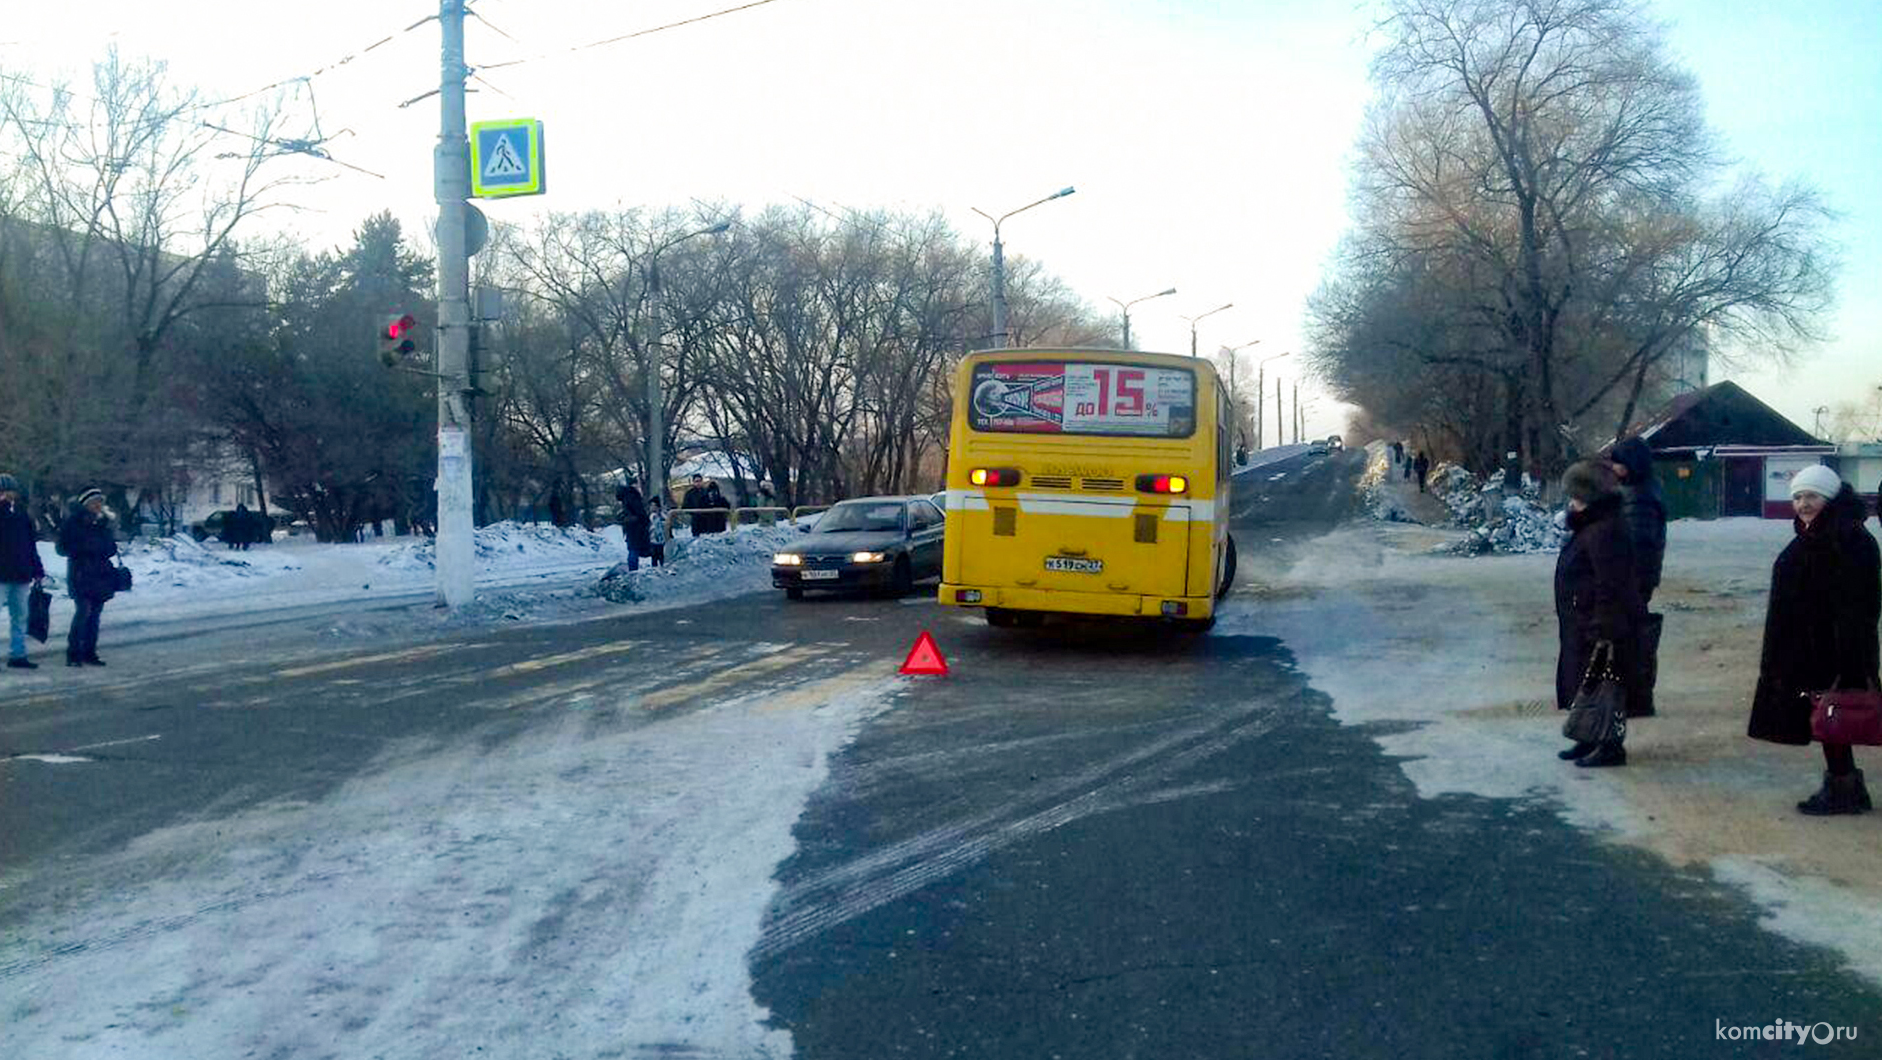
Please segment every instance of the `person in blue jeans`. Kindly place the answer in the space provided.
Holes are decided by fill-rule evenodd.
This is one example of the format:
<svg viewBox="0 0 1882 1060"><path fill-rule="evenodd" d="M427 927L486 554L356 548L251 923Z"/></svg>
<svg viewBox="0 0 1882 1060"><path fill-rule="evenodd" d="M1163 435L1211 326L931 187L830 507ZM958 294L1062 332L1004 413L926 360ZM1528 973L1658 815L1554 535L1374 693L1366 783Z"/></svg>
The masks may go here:
<svg viewBox="0 0 1882 1060"><path fill-rule="evenodd" d="M36 531L21 495L20 483L12 474L0 474L0 592L4 593L10 628L8 667L18 669L38 668L27 655L27 611L29 591L43 580L45 572L36 547Z"/></svg>

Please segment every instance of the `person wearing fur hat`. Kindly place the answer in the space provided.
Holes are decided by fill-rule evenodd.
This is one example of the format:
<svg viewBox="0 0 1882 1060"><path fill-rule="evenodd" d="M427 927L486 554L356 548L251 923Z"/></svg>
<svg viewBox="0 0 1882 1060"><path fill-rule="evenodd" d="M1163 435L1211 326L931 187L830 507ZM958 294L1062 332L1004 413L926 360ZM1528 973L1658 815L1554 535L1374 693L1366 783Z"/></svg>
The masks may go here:
<svg viewBox="0 0 1882 1060"><path fill-rule="evenodd" d="M66 666L105 665L96 652L102 606L115 595L117 582L112 559L118 552L111 521L104 511L104 494L96 488L83 492L60 530L60 546L67 558L67 587L76 607L68 635Z"/></svg>
<svg viewBox="0 0 1882 1060"><path fill-rule="evenodd" d="M1634 544L1637 586L1644 614L1638 651L1641 685L1629 694L1629 717L1654 716L1654 688L1657 677L1657 655L1665 616L1650 611L1651 598L1662 580L1667 521L1664 496L1653 475L1653 453L1647 442L1635 435L1616 444L1607 458L1620 483L1623 517L1629 527Z"/></svg>
<svg viewBox="0 0 1882 1060"><path fill-rule="evenodd" d="M1795 536L1774 562L1758 680L1747 732L1753 739L1798 746L1813 742L1808 694L1834 687L1861 688L1878 680L1878 619L1882 614L1882 551L1864 525L1868 512L1859 497L1832 469L1819 464L1798 472L1791 480ZM1855 768L1852 748L1845 744L1823 744L1826 769L1820 790L1797 805L1799 811L1812 816L1861 813L1873 808L1861 771Z"/></svg>
<svg viewBox="0 0 1882 1060"><path fill-rule="evenodd" d="M1559 636L1556 690L1558 709L1569 709L1592 664L1604 658L1629 691L1640 685L1636 672L1639 629L1645 613L1639 598L1632 534L1621 513L1622 499L1616 475L1605 461L1586 460L1568 467L1562 481L1568 500L1567 524L1572 536L1559 555L1553 584ZM1626 765L1624 717L1606 741L1575 744L1557 755L1586 768Z"/></svg>
<svg viewBox="0 0 1882 1060"><path fill-rule="evenodd" d="M29 588L44 579L45 573L36 545L37 533L22 497L20 483L12 474L0 474L0 592L4 592L10 627L10 649L7 667L18 669L34 669L37 665L28 658L26 637Z"/></svg>

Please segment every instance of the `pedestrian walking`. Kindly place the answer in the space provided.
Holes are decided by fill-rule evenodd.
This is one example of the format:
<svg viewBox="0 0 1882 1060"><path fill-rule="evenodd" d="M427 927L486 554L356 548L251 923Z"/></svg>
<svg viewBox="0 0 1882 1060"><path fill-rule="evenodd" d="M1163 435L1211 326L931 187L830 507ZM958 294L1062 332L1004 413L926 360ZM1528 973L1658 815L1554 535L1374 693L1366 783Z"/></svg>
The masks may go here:
<svg viewBox="0 0 1882 1060"><path fill-rule="evenodd" d="M1410 481L1413 472L1412 462L1409 458L1410 449L1408 445L1400 443L1398 449L1398 457L1401 468L1401 476L1403 480Z"/></svg>
<svg viewBox="0 0 1882 1060"><path fill-rule="evenodd" d="M30 661L27 649L28 601L31 590L40 586L46 574L37 549L37 534L17 479L12 474L0 474L0 592L4 592L10 630L8 668L33 669L38 665Z"/></svg>
<svg viewBox="0 0 1882 1060"><path fill-rule="evenodd" d="M655 495L648 498L650 559L652 567L660 567L664 565L666 543L668 538L667 509L660 496Z"/></svg>
<svg viewBox="0 0 1882 1060"><path fill-rule="evenodd" d="M1875 538L1865 529L1866 507L1852 489L1830 468L1818 464L1797 472L1791 481L1795 536L1774 561L1758 680L1747 731L1752 739L1803 747L1813 741L1810 694L1833 688L1862 689L1878 681L1878 618L1882 616L1882 561ZM1796 806L1807 815L1854 814L1873 808L1861 771L1856 769L1850 744L1822 744L1826 769L1820 790Z"/></svg>
<svg viewBox="0 0 1882 1060"><path fill-rule="evenodd" d="M1572 536L1559 555L1554 580L1554 595L1558 624L1559 649L1556 673L1557 709L1567 710L1595 664L1605 663L1629 691L1638 685L1636 649L1641 613L1635 576L1632 538L1621 512L1622 501L1616 476L1606 462L1582 461L1568 467L1561 483L1569 499L1567 524ZM1575 744L1557 755L1582 767L1625 766L1625 717L1617 717L1615 729L1603 740Z"/></svg>
<svg viewBox="0 0 1882 1060"><path fill-rule="evenodd" d="M102 608L116 593L117 574L113 560L118 551L111 521L104 509L104 494L96 488L84 491L61 528L59 542L67 561L67 588L76 608L68 633L66 666L106 665L96 652Z"/></svg>
<svg viewBox="0 0 1882 1060"><path fill-rule="evenodd" d="M1663 629L1664 615L1650 612L1650 601L1662 579L1667 519L1663 493L1653 474L1651 448L1645 440L1634 436L1617 444L1610 454L1610 464L1620 482L1623 517L1629 528L1634 548L1635 578L1643 614L1638 652L1640 687L1629 690L1629 715L1637 718L1655 715L1654 690L1657 683L1657 655Z"/></svg>
<svg viewBox="0 0 1882 1060"><path fill-rule="evenodd" d="M728 509L730 505L715 478L707 481L706 505L707 509L718 509L710 512L710 533L724 533L728 527Z"/></svg>
<svg viewBox="0 0 1882 1060"><path fill-rule="evenodd" d="M1427 479L1431 466L1431 462L1425 452L1419 451L1413 463L1413 470L1416 476L1420 493L1426 493Z"/></svg>
<svg viewBox="0 0 1882 1060"><path fill-rule="evenodd" d="M1396 469L1403 459L1403 446L1401 442L1395 441L1389 445L1390 461L1390 466Z"/></svg>
<svg viewBox="0 0 1882 1060"><path fill-rule="evenodd" d="M637 487L630 483L621 487L617 492L620 509L619 517L628 554L628 566L630 571L637 571L641 557L651 554L649 529L650 515L645 501Z"/></svg>

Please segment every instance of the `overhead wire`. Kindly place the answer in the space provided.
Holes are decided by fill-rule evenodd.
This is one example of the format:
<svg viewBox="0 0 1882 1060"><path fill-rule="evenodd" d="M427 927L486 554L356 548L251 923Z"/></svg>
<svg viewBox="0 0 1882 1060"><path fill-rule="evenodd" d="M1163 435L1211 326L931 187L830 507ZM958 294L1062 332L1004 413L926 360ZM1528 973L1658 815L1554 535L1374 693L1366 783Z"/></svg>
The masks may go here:
<svg viewBox="0 0 1882 1060"><path fill-rule="evenodd" d="M637 31L520 59L485 65L481 68L487 70L519 65L552 57L556 55L582 51L600 47L733 14L775 2L777 0L751 0L751 2L689 18Z"/></svg>

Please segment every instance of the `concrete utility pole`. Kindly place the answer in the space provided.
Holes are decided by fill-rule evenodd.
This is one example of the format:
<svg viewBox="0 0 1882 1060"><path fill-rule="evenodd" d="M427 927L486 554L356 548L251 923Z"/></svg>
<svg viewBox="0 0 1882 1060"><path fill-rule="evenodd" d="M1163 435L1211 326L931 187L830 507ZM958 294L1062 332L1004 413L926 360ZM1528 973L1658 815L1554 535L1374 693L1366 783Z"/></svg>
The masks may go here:
<svg viewBox="0 0 1882 1060"><path fill-rule="evenodd" d="M1277 375L1276 396L1277 446L1286 445L1286 423L1284 416L1283 382Z"/></svg>
<svg viewBox="0 0 1882 1060"><path fill-rule="evenodd" d="M1255 427L1257 452L1265 447L1265 418L1264 414L1265 392L1265 364L1291 355L1291 350L1264 359L1258 362L1258 373L1255 403L1256 422ZM1279 424L1278 397L1277 396L1277 428ZM1283 439L1277 438L1277 445Z"/></svg>
<svg viewBox="0 0 1882 1060"><path fill-rule="evenodd" d="M1298 381L1293 386L1294 432L1293 440L1295 444L1300 444L1303 428Z"/></svg>
<svg viewBox="0 0 1882 1060"><path fill-rule="evenodd" d="M1006 348L1008 344L1007 306L1004 288L1004 271L1003 248L1000 236L1000 225L1005 219L1044 203L1073 194L1076 188L1068 185L1056 193L1006 213L996 218L977 208L969 208L991 221L994 227L991 280L991 295L995 348Z"/></svg>
<svg viewBox="0 0 1882 1060"><path fill-rule="evenodd" d="M1107 299L1112 301L1120 307L1122 318L1122 349L1128 350L1133 348L1131 342L1129 310L1131 306L1143 301L1164 296L1173 295L1178 291L1173 287L1162 291L1133 299L1127 302L1108 296Z"/></svg>
<svg viewBox="0 0 1882 1060"><path fill-rule="evenodd" d="M441 606L458 607L474 600L474 524L472 510L472 448L468 399L470 327L469 262L466 250L466 218L470 188L470 162L465 110L464 0L439 0L442 35L440 137L434 153L434 183L439 212L437 225L439 333L435 351L438 392L438 467L436 485L438 509L435 544L438 600Z"/></svg>

